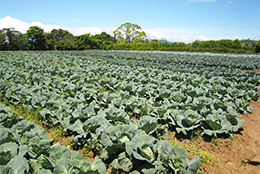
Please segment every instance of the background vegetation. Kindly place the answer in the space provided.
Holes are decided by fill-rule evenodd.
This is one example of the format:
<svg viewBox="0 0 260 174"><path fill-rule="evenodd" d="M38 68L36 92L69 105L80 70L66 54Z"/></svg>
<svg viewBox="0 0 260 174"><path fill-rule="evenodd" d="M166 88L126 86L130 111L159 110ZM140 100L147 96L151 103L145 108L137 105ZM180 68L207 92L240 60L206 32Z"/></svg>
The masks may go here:
<svg viewBox="0 0 260 174"><path fill-rule="evenodd" d="M169 42L164 39L159 40L155 39L149 41L146 37L145 32L141 30L141 27L136 24L126 23L121 25L118 29L114 31L114 37L104 32L100 34L92 35L89 33L78 36L75 36L66 30L60 29L54 29L50 32L46 32L41 28L37 26L31 26L24 35L13 28L4 28L0 30L0 50L72 50L86 50L90 49L107 50L148 50L171 51L207 52L228 53L247 53L252 54L260 52L260 39L259 41L248 39L239 40L239 39L234 40L228 39L217 40L201 41L197 40L191 43L187 44L183 42Z"/></svg>

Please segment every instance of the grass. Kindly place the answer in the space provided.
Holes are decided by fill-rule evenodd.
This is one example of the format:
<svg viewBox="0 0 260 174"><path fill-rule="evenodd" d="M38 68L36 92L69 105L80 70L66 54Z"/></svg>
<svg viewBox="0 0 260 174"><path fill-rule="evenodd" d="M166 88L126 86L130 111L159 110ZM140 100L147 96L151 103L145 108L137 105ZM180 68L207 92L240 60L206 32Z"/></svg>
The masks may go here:
<svg viewBox="0 0 260 174"><path fill-rule="evenodd" d="M218 147L219 149L220 145L219 140L215 138L212 138L211 142L212 142L211 146L214 150L215 147Z"/></svg>
<svg viewBox="0 0 260 174"><path fill-rule="evenodd" d="M179 142L169 138L168 141L170 145L175 146L182 147L180 143Z"/></svg>
<svg viewBox="0 0 260 174"><path fill-rule="evenodd" d="M20 105L14 105L7 102L5 102L1 101L0 104L3 104L7 106L11 107L13 113L20 116L24 117L25 119L33 122L37 124L42 126L41 121L41 117L38 113L40 112L35 109L33 110L28 110L24 108Z"/></svg>
<svg viewBox="0 0 260 174"><path fill-rule="evenodd" d="M20 105L14 105L10 103L1 101L0 104L3 104L10 107L11 108L13 113L20 116L24 117L27 120L34 122L34 123L39 125L45 129L48 134L48 138L52 138L55 139L56 142L58 142L63 145L69 145L65 142L66 140L66 134L63 130L62 126L61 125L49 127L43 126L41 121L41 117L38 110L36 109L29 110L24 108Z"/></svg>
<svg viewBox="0 0 260 174"><path fill-rule="evenodd" d="M199 128L197 129L192 130L190 137L190 138L194 140L198 137L202 135L200 134L204 131L203 130Z"/></svg>
<svg viewBox="0 0 260 174"><path fill-rule="evenodd" d="M188 141L184 140L184 144L183 148L188 152L188 157L191 158L197 155L199 155L202 160L202 162L207 163L209 162L210 163L213 165L216 165L216 162L220 159L209 152L203 151L201 148L201 146L197 147L194 145L186 142ZM170 138L169 137L168 142L173 146L177 146L182 147L182 145L177 141Z"/></svg>
<svg viewBox="0 0 260 174"><path fill-rule="evenodd" d="M56 126L47 130L49 138L52 138L56 140L56 141L61 143L62 145L66 145L66 143L61 140L66 137L66 134L63 130L62 126L61 125L57 125L59 126Z"/></svg>

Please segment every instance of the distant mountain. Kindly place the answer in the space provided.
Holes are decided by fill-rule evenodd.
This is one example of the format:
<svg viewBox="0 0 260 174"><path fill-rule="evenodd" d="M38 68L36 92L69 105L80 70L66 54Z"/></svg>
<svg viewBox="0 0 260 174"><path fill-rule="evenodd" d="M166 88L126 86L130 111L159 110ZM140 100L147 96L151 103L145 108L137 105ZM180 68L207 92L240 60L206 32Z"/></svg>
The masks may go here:
<svg viewBox="0 0 260 174"><path fill-rule="evenodd" d="M159 39L158 41L164 43L166 42L173 43L172 41L162 40ZM155 39L149 39L148 37L148 41L150 42Z"/></svg>

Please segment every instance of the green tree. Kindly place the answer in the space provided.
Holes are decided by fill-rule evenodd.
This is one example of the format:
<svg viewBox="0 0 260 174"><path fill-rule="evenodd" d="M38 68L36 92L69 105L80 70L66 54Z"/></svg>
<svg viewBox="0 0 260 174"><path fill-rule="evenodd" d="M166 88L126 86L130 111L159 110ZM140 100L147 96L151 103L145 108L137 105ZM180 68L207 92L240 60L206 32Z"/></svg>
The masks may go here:
<svg viewBox="0 0 260 174"><path fill-rule="evenodd" d="M20 50L25 49L25 40L23 36L19 31L15 31L14 28L2 28L4 29L0 30L0 50Z"/></svg>
<svg viewBox="0 0 260 174"><path fill-rule="evenodd" d="M255 40L251 40L250 38L248 39L242 39L241 42L243 49L248 50L254 50L255 46L256 48L257 41Z"/></svg>
<svg viewBox="0 0 260 174"><path fill-rule="evenodd" d="M192 43L192 47L196 48L199 47L200 47L201 44L200 41L196 40Z"/></svg>
<svg viewBox="0 0 260 174"><path fill-rule="evenodd" d="M222 47L233 48L233 40L229 39L223 39L219 41L219 46Z"/></svg>
<svg viewBox="0 0 260 174"><path fill-rule="evenodd" d="M180 47L184 47L188 45L184 42L179 42L178 46Z"/></svg>
<svg viewBox="0 0 260 174"><path fill-rule="evenodd" d="M103 32L100 34L93 35L89 37L89 41L88 43L92 50L93 49L104 49L106 50L111 48L111 46L114 42L114 38L110 35L105 32Z"/></svg>
<svg viewBox="0 0 260 174"><path fill-rule="evenodd" d="M123 42L130 43L131 41L138 42L142 42L146 39L144 38L147 37L145 32L143 31L142 30L140 26L136 24L133 24L128 22L123 24L122 24L119 28L112 33L114 33L114 37L117 42Z"/></svg>
<svg viewBox="0 0 260 174"><path fill-rule="evenodd" d="M46 49L49 50L53 50L55 45L55 41L52 33L45 33L46 41Z"/></svg>
<svg viewBox="0 0 260 174"><path fill-rule="evenodd" d="M158 39L154 39L150 42L152 43L154 42L157 43L160 41Z"/></svg>
<svg viewBox="0 0 260 174"><path fill-rule="evenodd" d="M46 40L45 36L44 31L43 29L37 26L32 26L27 30L26 35L28 48L31 50L44 50L45 48Z"/></svg>
<svg viewBox="0 0 260 174"><path fill-rule="evenodd" d="M200 47L203 48L213 48L217 47L217 45L218 41L212 40L208 40L210 41L200 41Z"/></svg>
<svg viewBox="0 0 260 174"><path fill-rule="evenodd" d="M89 34L79 35L81 36L76 36L74 40L75 45L78 50L83 50L92 48L90 46L90 34L88 33Z"/></svg>
<svg viewBox="0 0 260 174"><path fill-rule="evenodd" d="M62 50L75 50L77 49L75 41L75 37L73 36L64 36L63 39L57 42L55 42L55 48L53 49Z"/></svg>
<svg viewBox="0 0 260 174"><path fill-rule="evenodd" d="M239 39L235 39L237 40L234 40L233 44L233 48L236 49L241 49L242 48L242 44L240 40Z"/></svg>
<svg viewBox="0 0 260 174"><path fill-rule="evenodd" d="M94 39L99 39L103 41L112 41L113 43L114 39L111 35L110 35L105 32L100 33L102 34L97 34L93 36L90 36Z"/></svg>
<svg viewBox="0 0 260 174"><path fill-rule="evenodd" d="M256 53L260 53L260 41L259 39L256 45L255 50Z"/></svg>
<svg viewBox="0 0 260 174"><path fill-rule="evenodd" d="M6 41L6 37L4 33L3 34L1 29L0 34L0 50L7 50L6 45L7 47Z"/></svg>
<svg viewBox="0 0 260 174"><path fill-rule="evenodd" d="M60 29L54 29L49 33L47 33L45 34L46 38L46 49L50 50L55 49L55 44L60 41L63 40L64 37L73 36L71 33L66 30ZM65 42L68 43L68 41ZM60 47L60 44L59 45Z"/></svg>
<svg viewBox="0 0 260 174"><path fill-rule="evenodd" d="M178 47L178 42L175 42L170 45L173 47Z"/></svg>
<svg viewBox="0 0 260 174"><path fill-rule="evenodd" d="M50 33L52 34L55 41L56 42L57 42L63 39L63 37L68 36L73 36L73 34L72 34L66 30L60 29L53 29Z"/></svg>

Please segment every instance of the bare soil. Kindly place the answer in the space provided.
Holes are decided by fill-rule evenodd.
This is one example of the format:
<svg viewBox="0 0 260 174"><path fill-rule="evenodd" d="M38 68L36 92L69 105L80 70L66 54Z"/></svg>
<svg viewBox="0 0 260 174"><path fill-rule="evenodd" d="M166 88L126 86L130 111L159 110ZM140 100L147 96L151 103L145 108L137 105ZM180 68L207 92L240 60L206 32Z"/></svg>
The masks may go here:
<svg viewBox="0 0 260 174"><path fill-rule="evenodd" d="M253 101L249 104L255 108L252 114L241 115L241 118L245 119L245 123L242 125L244 129L240 134L235 134L233 139L231 143L229 143L223 139L220 144L220 148L215 148L210 152L222 160L217 162L218 167L210 165L202 164L203 169L204 173L219 173L230 174L228 173L235 174L260 174L260 103Z"/></svg>
<svg viewBox="0 0 260 174"><path fill-rule="evenodd" d="M260 70L246 70L246 71L259 72L260 72Z"/></svg>
<svg viewBox="0 0 260 174"><path fill-rule="evenodd" d="M201 161L200 170L206 174L260 174L260 103L252 101L250 105L254 107L254 111L250 114L243 115L239 114L242 119L245 119L245 123L241 126L245 129L239 133L235 134L232 140L230 139L219 138L214 141L208 141L200 137L194 139L188 140L186 139L179 141L172 132L168 137L173 139L183 146L191 146L199 149L215 156L216 160L215 165L209 162ZM187 157L190 158L194 157L195 155L194 151L187 151Z"/></svg>

